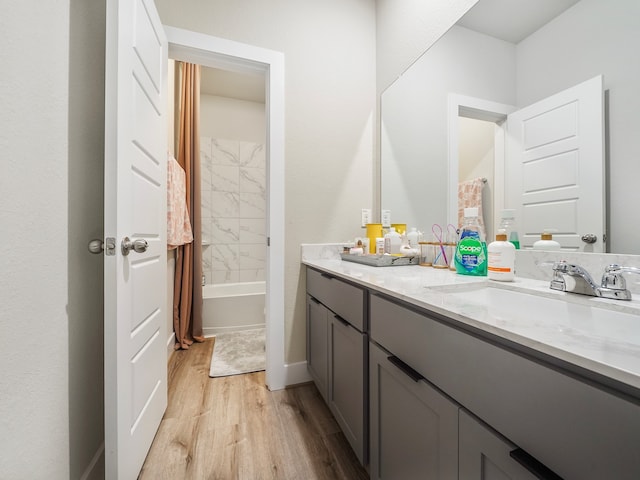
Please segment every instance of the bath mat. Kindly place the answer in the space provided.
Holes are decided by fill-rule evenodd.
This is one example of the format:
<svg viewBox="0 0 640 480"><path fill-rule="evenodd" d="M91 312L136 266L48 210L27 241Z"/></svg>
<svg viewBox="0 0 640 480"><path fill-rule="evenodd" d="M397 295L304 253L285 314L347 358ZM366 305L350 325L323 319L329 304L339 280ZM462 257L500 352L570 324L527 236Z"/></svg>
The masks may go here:
<svg viewBox="0 0 640 480"><path fill-rule="evenodd" d="M242 374L265 370L266 359L265 350L265 328L255 329L221 333L215 335L215 340L211 363L209 377L218 377Z"/></svg>

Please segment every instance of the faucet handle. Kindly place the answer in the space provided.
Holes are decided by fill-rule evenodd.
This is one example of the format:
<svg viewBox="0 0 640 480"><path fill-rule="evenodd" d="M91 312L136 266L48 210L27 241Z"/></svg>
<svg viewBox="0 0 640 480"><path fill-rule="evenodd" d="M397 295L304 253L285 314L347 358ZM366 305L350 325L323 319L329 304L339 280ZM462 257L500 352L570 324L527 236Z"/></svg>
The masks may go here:
<svg viewBox="0 0 640 480"><path fill-rule="evenodd" d="M609 264L605 269L602 279L602 287L617 290L626 290L626 281L622 273L631 273L640 274L640 268L623 266L616 264Z"/></svg>

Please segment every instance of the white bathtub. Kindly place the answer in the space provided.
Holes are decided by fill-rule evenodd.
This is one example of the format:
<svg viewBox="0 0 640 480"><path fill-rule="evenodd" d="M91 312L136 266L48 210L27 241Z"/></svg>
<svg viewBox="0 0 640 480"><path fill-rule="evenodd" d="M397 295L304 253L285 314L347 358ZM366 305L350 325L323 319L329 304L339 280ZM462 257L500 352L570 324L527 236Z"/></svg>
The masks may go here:
<svg viewBox="0 0 640 480"><path fill-rule="evenodd" d="M223 284L209 284L203 286L203 329L206 336L224 332L244 330L265 327L265 298L266 286L265 281L260 282L250 282Z"/></svg>

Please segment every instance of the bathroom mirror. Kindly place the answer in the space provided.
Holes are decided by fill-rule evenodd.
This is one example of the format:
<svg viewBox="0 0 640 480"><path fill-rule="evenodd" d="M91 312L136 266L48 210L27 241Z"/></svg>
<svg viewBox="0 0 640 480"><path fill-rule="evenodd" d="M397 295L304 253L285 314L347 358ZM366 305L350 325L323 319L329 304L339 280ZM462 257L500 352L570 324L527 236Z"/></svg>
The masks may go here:
<svg viewBox="0 0 640 480"><path fill-rule="evenodd" d="M449 114L452 99L469 99L469 106L458 109L462 119L455 119L460 135L477 136L466 124L468 119L480 120L495 125L503 123L504 115L487 116L485 108L475 108L473 102L487 102L499 108L521 108L599 75L604 76L605 104L605 174L607 251L628 254L640 254L640 228L630 215L630 208L640 204L640 189L635 185L640 174L640 65L633 50L640 42L637 20L640 16L640 3L635 0L586 0L550 1L553 6L563 2L561 8L521 30L516 29L519 11L528 19L535 17L523 7L513 0L481 0L383 92L381 99L380 163L381 209L390 210L392 220L430 232L433 223L444 225L456 221L457 178L452 183L449 136L451 118ZM458 150L481 160L475 165L460 157L471 176L487 178L485 197L487 222L498 223L490 216L511 205L504 205L504 172L500 164L486 161L501 144L485 146L479 149L471 149L458 143ZM544 2L523 2L539 9Z"/></svg>

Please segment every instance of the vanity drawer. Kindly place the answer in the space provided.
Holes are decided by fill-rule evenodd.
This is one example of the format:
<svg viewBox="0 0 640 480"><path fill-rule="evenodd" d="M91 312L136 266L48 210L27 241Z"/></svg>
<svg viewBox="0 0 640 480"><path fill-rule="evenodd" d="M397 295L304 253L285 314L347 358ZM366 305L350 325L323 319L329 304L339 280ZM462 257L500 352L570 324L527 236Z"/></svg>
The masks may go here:
<svg viewBox="0 0 640 480"><path fill-rule="evenodd" d="M328 274L323 273L307 267L307 293L315 298L336 314L362 332L366 331L364 314L365 292L362 288L357 287Z"/></svg>
<svg viewBox="0 0 640 480"><path fill-rule="evenodd" d="M640 406L573 377L561 371L482 339L375 295L370 295L370 334L372 339L399 358L484 421L563 478L598 479L607 478L640 479Z"/></svg>

